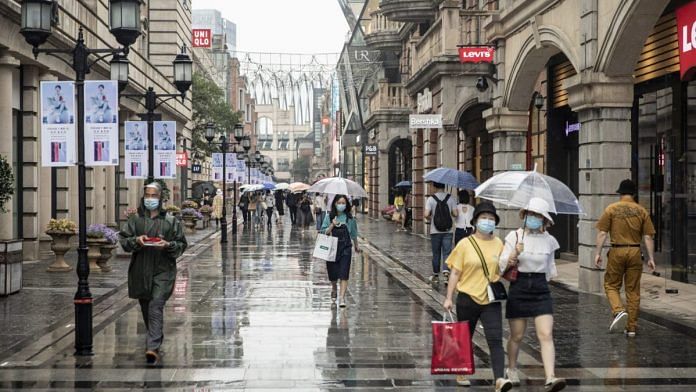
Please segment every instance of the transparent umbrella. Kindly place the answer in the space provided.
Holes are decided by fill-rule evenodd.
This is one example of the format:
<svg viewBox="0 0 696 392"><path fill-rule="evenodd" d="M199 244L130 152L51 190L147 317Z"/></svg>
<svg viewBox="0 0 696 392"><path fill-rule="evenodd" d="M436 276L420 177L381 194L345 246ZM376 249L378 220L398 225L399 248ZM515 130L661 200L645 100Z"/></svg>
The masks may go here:
<svg viewBox="0 0 696 392"><path fill-rule="evenodd" d="M354 181L338 177L334 177L332 178L326 178L317 182L308 189L308 192L313 192L325 194L340 194L348 196L363 198L367 198L367 192L358 184Z"/></svg>
<svg viewBox="0 0 696 392"><path fill-rule="evenodd" d="M511 207L526 208L531 198L536 197L543 199L549 204L551 212L558 214L585 215L577 198L567 185L555 178L539 173L535 171L509 171L498 174L489 179L475 189L476 197L504 204Z"/></svg>

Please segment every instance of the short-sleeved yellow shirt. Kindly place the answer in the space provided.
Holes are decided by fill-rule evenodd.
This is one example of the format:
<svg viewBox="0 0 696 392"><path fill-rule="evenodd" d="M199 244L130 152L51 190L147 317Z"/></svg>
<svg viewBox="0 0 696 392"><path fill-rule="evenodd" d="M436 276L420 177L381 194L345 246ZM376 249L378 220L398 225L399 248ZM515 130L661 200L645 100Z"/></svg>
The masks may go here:
<svg viewBox="0 0 696 392"><path fill-rule="evenodd" d="M597 223L597 228L601 231L609 233L612 244L631 245L641 244L643 236L653 236L655 232L650 216L646 209L637 203L626 201L620 201L609 205Z"/></svg>
<svg viewBox="0 0 696 392"><path fill-rule="evenodd" d="M468 294L475 302L481 305L485 305L489 303L487 292L488 281L484 273L481 261L475 249L467 237L459 242L446 261L448 266L452 269L461 270L461 275L457 286L457 290L462 293ZM497 237L490 240L475 239L484 256L490 275L490 281L493 282L500 280L499 263L499 258L504 246L503 242Z"/></svg>

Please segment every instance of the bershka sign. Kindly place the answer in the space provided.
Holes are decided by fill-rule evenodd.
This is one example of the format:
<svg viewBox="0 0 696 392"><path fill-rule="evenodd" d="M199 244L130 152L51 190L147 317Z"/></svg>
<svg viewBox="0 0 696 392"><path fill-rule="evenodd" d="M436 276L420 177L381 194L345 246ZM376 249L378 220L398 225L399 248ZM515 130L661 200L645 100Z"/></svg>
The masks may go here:
<svg viewBox="0 0 696 392"><path fill-rule="evenodd" d="M492 63L494 58L495 48L491 46L464 46L459 48L459 55L461 63Z"/></svg>
<svg viewBox="0 0 696 392"><path fill-rule="evenodd" d="M193 36L192 45L193 47L212 48L212 33L211 29L193 29L192 32Z"/></svg>
<svg viewBox="0 0 696 392"><path fill-rule="evenodd" d="M419 114L410 114L409 117L409 129L437 129L442 128L442 114L429 114L425 115Z"/></svg>
<svg viewBox="0 0 696 392"><path fill-rule="evenodd" d="M696 70L694 67L696 67L696 2L690 2L676 10L676 18L678 34L680 69L680 75L682 80L686 80L691 78Z"/></svg>

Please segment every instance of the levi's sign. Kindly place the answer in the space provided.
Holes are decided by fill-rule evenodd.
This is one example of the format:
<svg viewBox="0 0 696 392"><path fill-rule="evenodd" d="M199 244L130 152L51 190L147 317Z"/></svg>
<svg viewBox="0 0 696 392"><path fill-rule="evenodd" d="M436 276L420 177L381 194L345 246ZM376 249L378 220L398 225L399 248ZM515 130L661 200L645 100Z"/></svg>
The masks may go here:
<svg viewBox="0 0 696 392"><path fill-rule="evenodd" d="M430 114L426 115L412 114L409 117L409 129L437 129L442 128L442 114Z"/></svg>
<svg viewBox="0 0 696 392"><path fill-rule="evenodd" d="M696 62L696 2L690 2L676 10L676 18L678 35L680 70L680 75L682 80L687 80L691 78L695 70Z"/></svg>
<svg viewBox="0 0 696 392"><path fill-rule="evenodd" d="M493 61L495 52L495 48L491 46L464 46L459 48L459 55L461 63L481 63L479 62L492 63Z"/></svg>

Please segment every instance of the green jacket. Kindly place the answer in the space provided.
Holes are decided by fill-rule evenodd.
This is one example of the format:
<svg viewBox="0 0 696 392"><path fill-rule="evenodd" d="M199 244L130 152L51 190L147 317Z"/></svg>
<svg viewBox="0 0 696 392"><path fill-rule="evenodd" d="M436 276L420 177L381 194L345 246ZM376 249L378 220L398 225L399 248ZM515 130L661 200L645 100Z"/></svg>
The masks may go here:
<svg viewBox="0 0 696 392"><path fill-rule="evenodd" d="M188 246L180 221L173 217L167 217L163 211L154 219L140 213L130 217L120 233L120 244L125 251L132 253L128 274L128 283L129 297L136 299L168 299L172 294L177 273L176 260ZM169 242L170 246L165 249L161 249L141 246L136 242L136 238L142 235L147 235L151 237L160 237Z"/></svg>

